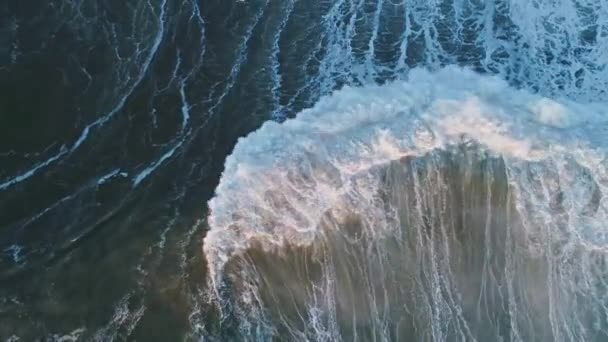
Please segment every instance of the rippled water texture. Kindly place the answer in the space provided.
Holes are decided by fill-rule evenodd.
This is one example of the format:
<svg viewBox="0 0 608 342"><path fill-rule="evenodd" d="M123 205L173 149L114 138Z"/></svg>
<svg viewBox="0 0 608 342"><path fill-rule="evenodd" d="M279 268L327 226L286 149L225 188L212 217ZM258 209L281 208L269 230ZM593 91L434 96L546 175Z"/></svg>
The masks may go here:
<svg viewBox="0 0 608 342"><path fill-rule="evenodd" d="M0 338L12 340L346 340L424 340L603 341L608 339L608 291L606 203L608 131L608 2L579 0L443 1L336 0L332 1L259 0L8 1L0 6L0 100Z"/></svg>

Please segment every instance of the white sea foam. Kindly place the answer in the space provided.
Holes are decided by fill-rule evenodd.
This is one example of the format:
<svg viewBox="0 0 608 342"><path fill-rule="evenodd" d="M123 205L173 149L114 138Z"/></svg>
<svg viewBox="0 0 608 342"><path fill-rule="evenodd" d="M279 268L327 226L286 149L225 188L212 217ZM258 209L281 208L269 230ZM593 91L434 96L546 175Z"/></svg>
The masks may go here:
<svg viewBox="0 0 608 342"><path fill-rule="evenodd" d="M492 320L466 318L484 312L501 312L493 301L505 301L512 311L501 319L511 320L511 335L529 339L537 328L544 339L575 340L593 335L585 318L590 311L583 304L592 299L608 305L595 287L581 287L578 278L590 282L602 281L603 267L592 269L597 257L608 262L608 204L603 198L608 186L608 107L601 103L581 104L563 99L550 99L510 87L506 81L456 67L448 67L435 72L419 69L411 70L406 81L355 88L346 87L282 124L270 122L239 141L228 159L214 198L209 201L209 230L203 244L209 268L210 286L222 308L231 301L243 332L265 338L274 335L280 325L298 339L331 340L349 338L367 330L387 341L395 338L394 331L401 331L398 322L409 310L392 308L377 297L380 290L404 303L432 294L423 308L418 309L434 340L445 340L454 334L445 322L458 321L457 333L464 339L500 337L500 324ZM295 310L305 310L305 317L291 321L280 295L268 297L263 287L282 277L282 260L265 274L264 258L249 251L297 253L294 247L323 249L319 257L320 279L311 274L296 283L283 285L292 296ZM450 238L458 209L467 217L484 217L485 222L470 223L471 234L482 234L486 240L466 242L481 246L457 246ZM465 155L455 154L459 166L448 166L445 155L466 146L489 156L483 172L478 176ZM351 215L360 217L365 239L344 247L330 237L336 234L351 240L348 224ZM470 264L469 276L460 273L458 255L479 249L481 264ZM456 194L447 190L461 182L469 183L470 195L450 204ZM344 317L350 315L366 317L377 323L354 323L352 335L342 335L349 325ZM540 260L547 278L538 279L528 273L530 260ZM412 241L402 236L422 234L428 225L437 226L438 236ZM537 296L540 283L552 289L533 305L520 300L520 296ZM222 294L227 273L239 292L224 298ZM414 290L394 279L393 273L412 274ZM350 284L378 284L354 295L346 293ZM480 280L479 293L466 293L468 278ZM419 260L426 276L419 279L408 258ZM410 158L419 159L403 171L394 165ZM362 312L347 310L357 299L366 303ZM545 308L550 316L547 323L534 317ZM269 320L264 312L277 312L284 322ZM495 259L504 252L506 263L503 269ZM229 271L224 267L233 259L242 260ZM305 266L286 278L298 276L313 266ZM484 198L480 208L470 204L478 196ZM390 200L378 199L381 193L393 194ZM505 180L509 190L497 190ZM391 237L400 248L391 250ZM573 262L583 265L578 269L568 266ZM313 290L314 296L299 296ZM304 320L304 330L295 327ZM504 176L498 171L504 162ZM595 334L604 331L600 323ZM509 214L512 205L517 214Z"/></svg>
<svg viewBox="0 0 608 342"><path fill-rule="evenodd" d="M539 160L566 153L580 159L591 153L604 155L606 148L605 134L608 130L608 107L602 104L576 104L566 100L552 100L509 87L505 81L495 77L480 76L470 71L453 66L434 73L421 70L412 70L407 81L401 81L381 86L374 85L361 88L346 88L320 101L317 105L282 124L270 122L241 140L227 159L224 172L214 198L209 202L211 230L206 237L205 249L210 262L218 264L236 250L246 247L248 239L254 236L279 245L284 239L307 239L314 231L322 214L335 205L335 198L352 186L352 179L374 167L411 155L421 155L435 149L469 140L481 144L491 151L506 157L524 160ZM273 207L266 197L266 193L290 193L294 188L293 174L309 173L315 180L303 196L292 203L307 220L299 221L284 208ZM314 174L319 165L328 165L327 174Z"/></svg>

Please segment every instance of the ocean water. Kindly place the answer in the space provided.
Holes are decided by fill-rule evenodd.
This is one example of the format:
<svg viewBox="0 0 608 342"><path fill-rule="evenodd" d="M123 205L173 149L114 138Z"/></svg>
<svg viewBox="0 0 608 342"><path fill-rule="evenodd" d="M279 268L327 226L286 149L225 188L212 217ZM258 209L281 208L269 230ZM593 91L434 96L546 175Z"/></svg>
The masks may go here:
<svg viewBox="0 0 608 342"><path fill-rule="evenodd" d="M129 1L14 1L0 3L0 168L0 336L1 340L294 341L608 341L608 131L608 2L603 0L419 1L359 0L313 1L278 0L182 1L165 0Z"/></svg>

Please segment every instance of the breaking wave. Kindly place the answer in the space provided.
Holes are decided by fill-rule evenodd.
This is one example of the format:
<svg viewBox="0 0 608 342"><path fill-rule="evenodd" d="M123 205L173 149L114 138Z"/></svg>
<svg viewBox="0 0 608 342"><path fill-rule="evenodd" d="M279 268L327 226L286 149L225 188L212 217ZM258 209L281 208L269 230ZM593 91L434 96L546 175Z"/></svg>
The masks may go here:
<svg viewBox="0 0 608 342"><path fill-rule="evenodd" d="M209 334L231 339L262 340L475 340L545 340L598 341L608 339L608 202L605 197L608 185L608 107L602 103L579 103L566 99L552 99L513 88L504 80L457 67L447 67L433 72L413 68L405 80L340 90L282 124L269 122L239 141L228 160L215 196L210 202L209 230L203 245L209 268L208 297L221 326L208 328Z"/></svg>
<svg viewBox="0 0 608 342"><path fill-rule="evenodd" d="M214 198L209 201L209 228L203 247L208 266L207 307L203 336L220 340L353 341L603 341L608 339L608 158L608 113L606 53L608 34L606 1L366 1L340 0L304 8L297 2L285 2L285 16L273 41L273 118L283 120L283 111L311 106L283 123L269 122L239 141L228 159ZM302 47L302 53L283 53L282 45ZM289 34L295 28L309 27L302 36ZM293 77L304 81L290 92ZM297 14L304 10L312 19Z"/></svg>

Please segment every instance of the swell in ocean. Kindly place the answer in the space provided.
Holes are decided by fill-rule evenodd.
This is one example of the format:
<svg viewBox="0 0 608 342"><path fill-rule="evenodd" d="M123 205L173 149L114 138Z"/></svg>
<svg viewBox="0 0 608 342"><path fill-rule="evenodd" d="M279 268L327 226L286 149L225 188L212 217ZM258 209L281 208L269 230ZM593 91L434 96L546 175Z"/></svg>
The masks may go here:
<svg viewBox="0 0 608 342"><path fill-rule="evenodd" d="M319 64L319 94L342 88L282 123L269 122L239 141L227 161L214 198L209 201L209 226L203 246L209 272L205 295L207 320L203 335L235 340L393 341L408 340L602 341L608 338L608 203L605 198L608 184L608 108L604 89L608 80L600 61L606 53L608 33L604 20L606 4L594 2L411 2L397 5L389 2L336 1L323 17L325 56ZM402 40L397 44L382 44L385 32L395 33L389 28L399 28Z"/></svg>

